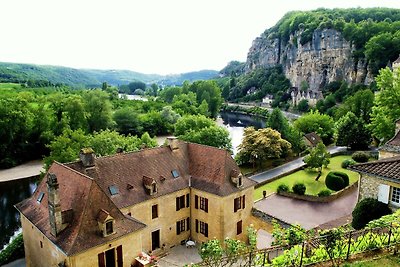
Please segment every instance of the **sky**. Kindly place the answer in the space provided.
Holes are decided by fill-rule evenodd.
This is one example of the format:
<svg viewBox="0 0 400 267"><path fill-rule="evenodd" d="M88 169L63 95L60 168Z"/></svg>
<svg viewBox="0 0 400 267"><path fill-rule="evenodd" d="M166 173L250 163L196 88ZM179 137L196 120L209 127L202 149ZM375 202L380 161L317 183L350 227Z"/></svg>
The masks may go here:
<svg viewBox="0 0 400 267"><path fill-rule="evenodd" d="M327 8L368 7L387 7L400 8L400 0L280 0L276 1L262 0L83 0L0 0L0 62L30 63L46 65L55 65L79 68L108 69L124 69L147 73L170 74L209 69L220 70L231 60L245 61L253 40L268 28L273 26L286 12L294 10L311 10L321 7Z"/></svg>

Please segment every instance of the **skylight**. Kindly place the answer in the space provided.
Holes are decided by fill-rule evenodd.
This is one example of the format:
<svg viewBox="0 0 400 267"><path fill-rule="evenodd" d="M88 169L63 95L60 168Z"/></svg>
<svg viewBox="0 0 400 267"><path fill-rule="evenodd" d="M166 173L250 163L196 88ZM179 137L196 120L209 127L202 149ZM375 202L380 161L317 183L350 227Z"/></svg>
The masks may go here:
<svg viewBox="0 0 400 267"><path fill-rule="evenodd" d="M172 170L171 172L173 177L175 178L179 177L179 172L176 170Z"/></svg>
<svg viewBox="0 0 400 267"><path fill-rule="evenodd" d="M109 186L109 191L111 195L115 195L119 193L119 191L116 185L113 185Z"/></svg>
<svg viewBox="0 0 400 267"><path fill-rule="evenodd" d="M38 197L37 200L38 203L42 203L41 202L44 196L44 192L41 192Z"/></svg>

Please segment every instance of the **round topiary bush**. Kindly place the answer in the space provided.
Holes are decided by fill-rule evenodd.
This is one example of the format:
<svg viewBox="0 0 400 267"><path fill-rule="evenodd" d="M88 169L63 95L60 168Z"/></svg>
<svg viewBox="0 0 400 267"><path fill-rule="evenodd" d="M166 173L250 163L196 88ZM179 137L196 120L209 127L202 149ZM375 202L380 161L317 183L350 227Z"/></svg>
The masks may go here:
<svg viewBox="0 0 400 267"><path fill-rule="evenodd" d="M357 151L352 154L352 159L357 162L360 163L368 162L369 158L370 158L370 154L366 152L361 151Z"/></svg>
<svg viewBox="0 0 400 267"><path fill-rule="evenodd" d="M332 192L332 191L328 189L324 189L322 190L318 193L319 198L320 197L330 196Z"/></svg>
<svg viewBox="0 0 400 267"><path fill-rule="evenodd" d="M280 184L277 188L277 193L286 192L290 191L289 190L289 186L285 184Z"/></svg>
<svg viewBox="0 0 400 267"><path fill-rule="evenodd" d="M292 189L294 193L300 195L304 195L306 190L306 186L302 183L297 183L293 185Z"/></svg>
<svg viewBox="0 0 400 267"><path fill-rule="evenodd" d="M367 223L371 221L379 218L385 215L392 213L388 205L378 201L378 200L371 198L365 198L358 203L352 213L353 220L352 221L352 227L357 230L365 227Z"/></svg>
<svg viewBox="0 0 400 267"><path fill-rule="evenodd" d="M356 164L356 163L357 162L352 159L346 159L341 163L341 167L345 169L349 166Z"/></svg>
<svg viewBox="0 0 400 267"><path fill-rule="evenodd" d="M338 191L344 188L349 185L349 178L347 174L342 172L332 171L333 172L329 172L325 179L325 183L328 189L335 191Z"/></svg>

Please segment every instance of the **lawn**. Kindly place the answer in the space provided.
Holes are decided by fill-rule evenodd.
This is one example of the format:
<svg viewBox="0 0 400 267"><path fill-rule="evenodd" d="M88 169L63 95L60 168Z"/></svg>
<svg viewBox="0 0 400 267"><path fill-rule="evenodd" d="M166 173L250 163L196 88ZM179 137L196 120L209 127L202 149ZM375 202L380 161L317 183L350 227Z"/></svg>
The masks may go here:
<svg viewBox="0 0 400 267"><path fill-rule="evenodd" d="M385 256L381 258L377 259L373 259L351 263L345 263L340 266L347 267L384 267L388 266L389 267L396 266L400 266L400 258L395 256L389 255L391 256Z"/></svg>
<svg viewBox="0 0 400 267"><path fill-rule="evenodd" d="M349 176L350 184L355 183L358 179L359 176L358 173L341 168L341 164L343 160L351 158L351 156L345 155L341 155L330 158L330 163L327 168L323 168L322 174L319 180L314 181L318 174L316 170L309 170L307 169L298 171L289 175L276 180L270 183L264 185L256 189L254 195L254 199L258 199L262 198L262 191L266 189L267 193L271 193L276 192L277 188L281 184L287 184L290 189L296 183L304 183L306 187L306 194L311 195L317 195L322 189L326 189L325 182L325 178L328 173L333 170L347 173Z"/></svg>

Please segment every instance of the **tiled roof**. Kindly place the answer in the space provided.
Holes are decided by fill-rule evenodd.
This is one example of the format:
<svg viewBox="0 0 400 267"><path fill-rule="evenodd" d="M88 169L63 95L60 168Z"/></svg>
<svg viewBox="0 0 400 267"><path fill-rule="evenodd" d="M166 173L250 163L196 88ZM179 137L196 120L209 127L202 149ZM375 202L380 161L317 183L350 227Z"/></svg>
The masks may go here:
<svg viewBox="0 0 400 267"><path fill-rule="evenodd" d="M365 163L357 164L349 167L349 169L365 174L377 176L385 179L394 180L400 182L400 156L396 156L398 157L394 157Z"/></svg>
<svg viewBox="0 0 400 267"><path fill-rule="evenodd" d="M49 172L56 174L59 185L59 191L61 207L61 211L72 210L73 214L72 219L68 227L64 230L56 237L52 235L50 229L48 205L48 197L46 179L43 179L32 196L16 205L16 208L48 238L68 255L72 255L90 248L117 238L145 227L145 225L132 219L122 214L112 201L107 197L102 189L98 186L94 180L84 175L80 174L61 164L54 162L50 168ZM97 220L100 212L102 209L115 219L114 226L116 233L110 236L104 237L99 233ZM36 200L43 191L44 197L40 203Z"/></svg>
<svg viewBox="0 0 400 267"><path fill-rule="evenodd" d="M314 132L310 132L312 133L305 134L304 137L313 145L311 146L315 146L320 142L322 142L322 139Z"/></svg>
<svg viewBox="0 0 400 267"><path fill-rule="evenodd" d="M390 152L399 152L400 154L400 131L399 131L394 135L395 136L391 139L385 144L381 147L380 146L379 150L382 150Z"/></svg>

